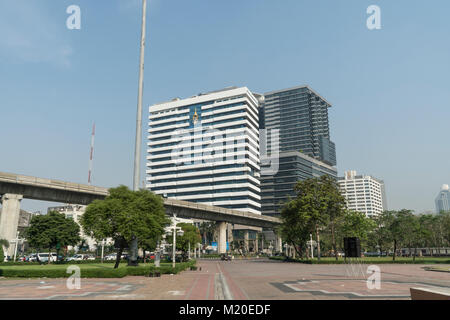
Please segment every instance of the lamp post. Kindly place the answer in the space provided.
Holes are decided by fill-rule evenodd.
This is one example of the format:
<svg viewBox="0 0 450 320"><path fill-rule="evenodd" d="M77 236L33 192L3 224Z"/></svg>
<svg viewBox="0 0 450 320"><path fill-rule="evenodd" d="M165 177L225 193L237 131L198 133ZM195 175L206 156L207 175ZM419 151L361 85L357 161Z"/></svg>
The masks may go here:
<svg viewBox="0 0 450 320"><path fill-rule="evenodd" d="M10 241L11 242L15 244L14 255L13 261L15 262L16 261L17 251L18 246L20 241L23 241L23 239L20 239L18 236L17 238Z"/></svg>
<svg viewBox="0 0 450 320"><path fill-rule="evenodd" d="M176 214L174 214L173 217L173 225L169 228L172 230L173 234L172 254L172 268L175 268L176 250L176 238L177 230L179 234L182 234L181 228L180 227L176 227L177 222L176 221Z"/></svg>

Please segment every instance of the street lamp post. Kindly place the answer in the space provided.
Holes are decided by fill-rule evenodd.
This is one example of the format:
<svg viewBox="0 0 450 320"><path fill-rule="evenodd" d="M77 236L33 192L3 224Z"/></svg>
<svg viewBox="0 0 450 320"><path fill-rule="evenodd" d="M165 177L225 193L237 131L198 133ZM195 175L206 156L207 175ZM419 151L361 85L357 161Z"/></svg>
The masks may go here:
<svg viewBox="0 0 450 320"><path fill-rule="evenodd" d="M174 214L173 217L173 226L169 228L172 229L173 235L172 254L172 268L175 268L176 250L176 237L177 231L181 231L178 233L182 234L181 229L180 227L176 227L176 214Z"/></svg>
<svg viewBox="0 0 450 320"><path fill-rule="evenodd" d="M13 260L15 263L16 259L18 246L20 241L24 241L18 237L17 238L10 241L11 242L15 244L14 255Z"/></svg>

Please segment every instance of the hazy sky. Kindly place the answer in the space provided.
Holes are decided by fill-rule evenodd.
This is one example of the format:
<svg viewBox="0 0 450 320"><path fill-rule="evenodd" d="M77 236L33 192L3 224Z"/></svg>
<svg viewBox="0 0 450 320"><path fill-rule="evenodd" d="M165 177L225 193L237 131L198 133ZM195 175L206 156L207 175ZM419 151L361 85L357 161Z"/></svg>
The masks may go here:
<svg viewBox="0 0 450 320"><path fill-rule="evenodd" d="M144 97L145 112L149 105L176 97L188 97L198 93L233 85L246 86L257 93L307 84L331 102L330 117L331 138L336 143L339 175L351 169L383 179L386 186L389 209L409 208L417 211L434 210L434 199L443 183L450 183L450 80L450 2L446 0L419 1L407 0L327 0L226 0L149 0ZM93 184L106 187L132 184L140 30L140 0L76 0L64 1L42 0L0 0L0 171L87 183L91 125L96 121ZM81 30L70 30L66 28L67 7L73 3L81 8ZM367 7L373 3L381 8L381 30L370 30L366 27ZM43 210L49 203L24 201L23 208L30 210ZM142 162L145 171L145 153Z"/></svg>

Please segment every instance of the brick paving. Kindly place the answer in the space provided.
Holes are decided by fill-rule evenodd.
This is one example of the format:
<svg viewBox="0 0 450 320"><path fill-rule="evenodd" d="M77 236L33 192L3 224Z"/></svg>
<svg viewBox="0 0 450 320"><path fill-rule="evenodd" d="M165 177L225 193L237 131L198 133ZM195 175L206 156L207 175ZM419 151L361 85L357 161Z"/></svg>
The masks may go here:
<svg viewBox="0 0 450 320"><path fill-rule="evenodd" d="M367 272L367 265L311 265L279 262L261 259L257 260L218 261L211 260L199 260L198 265L202 269L198 271L184 271L177 275L163 275L157 278L137 277L128 277L117 279L81 279L81 288L71 290L66 287L66 279L0 279L0 299L94 299L111 299L126 300L130 299L185 300L212 300L221 296L217 294L218 275L222 275L233 299L237 300L256 299L279 299L283 300L304 299L410 299L410 287L437 287L450 288L450 273L427 271L423 269L424 265L399 265L381 264L381 289L368 289L366 284Z"/></svg>

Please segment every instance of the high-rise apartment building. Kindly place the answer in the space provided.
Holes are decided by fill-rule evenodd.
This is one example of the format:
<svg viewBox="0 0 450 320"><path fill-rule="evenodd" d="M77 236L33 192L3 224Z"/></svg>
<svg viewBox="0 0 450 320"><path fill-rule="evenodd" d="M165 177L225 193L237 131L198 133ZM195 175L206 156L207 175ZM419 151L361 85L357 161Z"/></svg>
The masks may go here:
<svg viewBox="0 0 450 320"><path fill-rule="evenodd" d="M346 171L344 177L339 177L338 182L342 192L346 199L348 208L350 210L356 211L364 213L369 217L378 215L387 209L385 190L384 182L369 175L357 175L355 171Z"/></svg>
<svg viewBox="0 0 450 320"><path fill-rule="evenodd" d="M280 129L280 144L279 148L280 152L300 152L314 158L324 162L332 166L336 166L336 154L335 145L330 139L330 133L328 119L328 109L332 105L308 86L301 86L292 88L268 92L264 94L264 101L261 114L263 115L260 119L260 127L268 129ZM268 148L270 152L272 147L270 141L268 141Z"/></svg>
<svg viewBox="0 0 450 320"><path fill-rule="evenodd" d="M237 88L234 87L198 95L185 99L177 98L171 101L149 106L149 119L147 161L147 188L157 194L172 198L261 214L260 184L259 144L258 99L245 87Z"/></svg>
<svg viewBox="0 0 450 320"><path fill-rule="evenodd" d="M445 184L444 184L441 189L436 199L435 198L436 209L437 213L444 212L450 212L450 194L449 185Z"/></svg>

